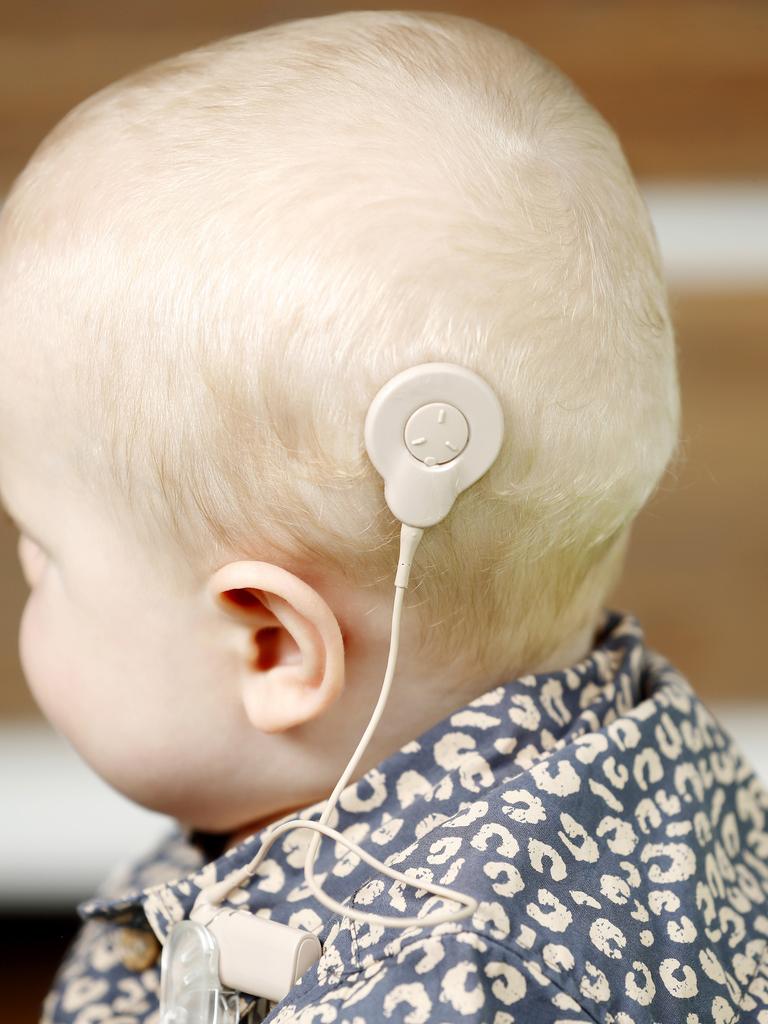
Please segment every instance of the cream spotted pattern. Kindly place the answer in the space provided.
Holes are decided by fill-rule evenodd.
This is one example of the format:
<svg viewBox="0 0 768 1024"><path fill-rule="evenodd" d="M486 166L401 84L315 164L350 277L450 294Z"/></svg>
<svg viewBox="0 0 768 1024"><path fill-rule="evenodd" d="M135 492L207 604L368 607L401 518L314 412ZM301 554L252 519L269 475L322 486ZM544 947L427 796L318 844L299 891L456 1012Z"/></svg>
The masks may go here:
<svg viewBox="0 0 768 1024"><path fill-rule="evenodd" d="M473 918L429 930L371 927L331 913L306 890L302 864L311 833L295 830L277 842L255 880L232 894L229 903L317 934L324 945L323 955L279 1005L242 995L241 1019L272 1024L479 1023L491 1024L768 1024L768 793L731 740L675 668L646 647L640 627L633 617L609 612L590 656L567 670L517 679L489 691L398 751L344 791L331 824L384 861L413 876L470 892L480 904ZM201 887L246 863L257 849L258 835L220 856L210 853L214 838L178 833L79 909L85 921L44 1005L43 1024L158 1024L159 963L134 971L121 963L119 936L123 927L151 929L162 943L174 922L186 917ZM318 857L317 878L331 897L380 914L426 915L444 901L375 874L361 859L326 839ZM323 805L317 803L299 815L317 821Z"/></svg>

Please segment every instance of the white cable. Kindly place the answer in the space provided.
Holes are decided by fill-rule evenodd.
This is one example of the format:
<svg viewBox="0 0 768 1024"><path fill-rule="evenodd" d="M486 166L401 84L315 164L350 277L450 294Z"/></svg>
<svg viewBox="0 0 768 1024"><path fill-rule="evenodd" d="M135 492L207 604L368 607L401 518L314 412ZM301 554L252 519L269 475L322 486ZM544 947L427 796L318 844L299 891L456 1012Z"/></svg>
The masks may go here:
<svg viewBox="0 0 768 1024"><path fill-rule="evenodd" d="M414 555L423 534L423 529L402 524L399 562L396 576L390 647L387 666L379 698L365 732L327 802L318 823L302 819L292 819L267 829L257 855L236 873L203 889L195 904L218 904L233 890L254 875L273 843L281 834L294 828L306 828L315 832L310 844L304 866L305 880L318 901L335 912L359 921L387 927L428 927L438 924L458 921L473 914L479 905L475 899L462 893L422 880L414 879L382 863L327 824L340 795L358 764L382 715L390 691L398 654L402 609ZM441 911L426 917L387 917L355 910L330 898L318 886L313 875L313 867L322 835L332 838L356 854L368 864L396 881L459 903L464 909L455 912Z"/></svg>

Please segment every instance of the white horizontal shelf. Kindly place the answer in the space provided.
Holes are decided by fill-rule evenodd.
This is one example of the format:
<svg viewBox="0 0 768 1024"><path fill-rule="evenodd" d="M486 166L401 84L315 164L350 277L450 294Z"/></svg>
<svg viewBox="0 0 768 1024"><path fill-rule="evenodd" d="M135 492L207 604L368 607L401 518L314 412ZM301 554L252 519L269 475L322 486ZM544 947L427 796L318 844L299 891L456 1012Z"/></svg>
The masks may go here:
<svg viewBox="0 0 768 1024"><path fill-rule="evenodd" d="M69 744L42 722L4 722L0 728L0 820L3 824L0 845L0 906L5 909L16 907L69 907L93 894L96 888L119 862L143 854L173 826L171 820L138 807L102 781L79 757Z"/></svg>
<svg viewBox="0 0 768 1024"><path fill-rule="evenodd" d="M671 286L682 288L736 288L763 287L768 284L768 182L751 182L677 183L645 180L640 185L657 233L666 279Z"/></svg>

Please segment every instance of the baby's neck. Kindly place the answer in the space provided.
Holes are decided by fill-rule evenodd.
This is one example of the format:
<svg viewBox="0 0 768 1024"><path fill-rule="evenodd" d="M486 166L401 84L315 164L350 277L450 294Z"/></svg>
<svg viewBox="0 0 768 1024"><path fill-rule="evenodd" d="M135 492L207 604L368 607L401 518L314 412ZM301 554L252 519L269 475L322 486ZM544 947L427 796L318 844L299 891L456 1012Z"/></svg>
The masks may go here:
<svg viewBox="0 0 768 1024"><path fill-rule="evenodd" d="M303 809L305 805L299 805L294 807L284 808L266 817L259 819L244 826L231 835L227 841L225 852L239 844L252 835L257 833L270 824L296 811L297 812Z"/></svg>
<svg viewBox="0 0 768 1024"><path fill-rule="evenodd" d="M596 625L592 624L583 629L578 635L570 638L539 665L525 674L536 674L566 668L584 659L590 652L594 644ZM318 801L311 801L310 803L284 808L269 815L241 827L228 838L225 850L229 850L274 822L306 807ZM514 676L505 675L500 681L505 682ZM403 743L408 741L404 738Z"/></svg>
<svg viewBox="0 0 768 1024"><path fill-rule="evenodd" d="M594 647L599 622L594 622L584 627L580 632L563 643L551 654L538 665L527 673L520 674L538 674L563 670L587 658Z"/></svg>

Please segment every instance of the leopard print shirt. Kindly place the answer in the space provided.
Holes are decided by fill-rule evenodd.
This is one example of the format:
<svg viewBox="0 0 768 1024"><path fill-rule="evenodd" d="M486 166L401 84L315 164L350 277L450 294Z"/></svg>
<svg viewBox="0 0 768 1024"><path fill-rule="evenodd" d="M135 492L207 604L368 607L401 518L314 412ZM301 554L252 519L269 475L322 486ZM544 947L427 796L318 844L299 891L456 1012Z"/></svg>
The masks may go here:
<svg viewBox="0 0 768 1024"><path fill-rule="evenodd" d="M641 627L632 616L609 611L589 656L566 670L526 676L493 688L406 745L343 791L330 824L374 856L413 876L457 889L479 901L473 917L431 928L386 928L357 922L328 910L306 887L302 865L313 832L295 829L276 841L254 879L231 893L225 904L316 933L324 953L279 1004L240 994L240 1019L251 1024L339 1024L484 1022L488 1024L768 1024L768 792L733 742L675 667L646 647ZM41 1024L159 1024L159 950L173 924L188 916L199 890L250 861L260 845L262 832L216 857L216 837L174 831L160 847L113 877L98 896L79 907L84 922L44 1004ZM423 915L447 905L437 897L383 877L353 853L324 838L316 862L316 880L330 897L379 915ZM323 802L288 816L319 820Z"/></svg>

